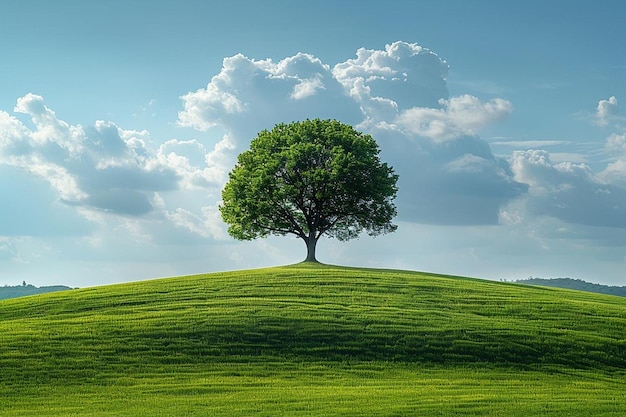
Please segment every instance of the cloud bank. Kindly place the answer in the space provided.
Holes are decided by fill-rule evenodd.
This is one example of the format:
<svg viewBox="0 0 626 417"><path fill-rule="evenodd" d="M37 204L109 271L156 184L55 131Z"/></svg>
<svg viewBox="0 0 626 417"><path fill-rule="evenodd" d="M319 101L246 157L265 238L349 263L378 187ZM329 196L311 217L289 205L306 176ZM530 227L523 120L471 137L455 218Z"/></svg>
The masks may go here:
<svg viewBox="0 0 626 417"><path fill-rule="evenodd" d="M317 117L339 119L375 136L385 157L400 175L399 212L403 220L427 224L499 224L510 203L525 207L529 214L552 216L569 223L625 227L618 213L623 208L624 158L620 155L601 173L594 175L585 164L566 163L552 164L547 150L516 151L507 159L493 155L490 147L479 135L482 129L512 114L514 105L502 97L485 101L467 94L450 97L446 83L449 64L431 51L416 44L398 41L385 46L384 50L358 49L356 57L330 66L311 54L301 53L277 61L252 59L239 54L224 59L222 68L204 88L181 95L182 105L177 124L204 132L217 128L223 133L216 143L174 139L156 145L147 131L126 130L109 121L97 121L87 128L62 121L35 93L19 98L13 111L22 118L0 111L0 162L46 181L56 194L59 202L85 210L125 216L144 217L160 213L160 218L201 237L221 235L215 213L220 191L237 156L257 133L278 123ZM190 208L174 202L165 204L165 195L206 191L213 199ZM620 118L616 97L598 102L595 123L605 125ZM607 147L624 154L624 134L613 134L607 141ZM600 221L593 213L604 213Z"/></svg>
<svg viewBox="0 0 626 417"><path fill-rule="evenodd" d="M514 151L512 158L512 165L515 178L529 186L529 197L525 199L526 210L530 216L547 216L559 219L567 223L600 227L626 228L626 189L623 183L616 181L607 181L607 171L595 176L586 164L565 162L556 164L552 163L548 151L539 150L531 151Z"/></svg>
<svg viewBox="0 0 626 417"><path fill-rule="evenodd" d="M239 153L245 150L259 131L272 128L277 123L314 118L334 118L373 135L381 148L383 160L389 162L400 176L398 202L399 220L405 224L432 225L526 227L546 236L552 232L532 225L554 224L584 228L586 237L601 240L603 235L594 228L626 229L626 132L619 126L623 119L616 96L598 102L593 121L596 126L614 128L603 147L608 165L595 174L585 163L560 161L538 146L545 142L524 140L531 149L498 156L480 136L483 129L514 114L513 103L502 97L483 99L467 94L451 96L447 87L448 63L430 50L417 44L398 41L379 49L358 49L354 57L332 65L303 52L278 60L249 58L241 54L223 59L222 68L209 78L207 85L181 95L181 108L175 122L179 126L195 129L199 138L155 141L149 131L124 129L111 121L98 120L86 127L64 121L35 93L18 98L12 112L0 110L0 189L11 195L23 196L0 208L0 214L10 217L22 214L32 220L4 225L0 233L0 255L9 257L19 245L5 236L83 235L83 243L94 248L102 247L104 241L125 245L190 244L225 244L228 240L218 210L220 192ZM28 180L10 181L22 177Z"/></svg>
<svg viewBox="0 0 626 417"><path fill-rule="evenodd" d="M190 229L190 220L183 220L177 206L172 214L166 210L161 194L202 189L218 189L223 182L226 168L216 157L228 144L227 139L210 151L195 140L182 141L173 139L159 145L152 142L147 131L124 130L112 122L97 121L91 126L72 125L58 118L54 111L46 106L42 97L34 94L29 94L18 99L13 112L23 116L24 120L0 110L0 166L14 174L19 171L47 184L55 195L47 201L57 208L51 211L63 211L59 205L75 208L83 220L99 222L106 216L157 219ZM28 224L41 223L28 207L34 218L23 222L21 232L15 223L10 234L17 235L39 234ZM220 234L213 223L202 228L192 227L193 231L205 236ZM18 187L17 195L29 194L30 190ZM208 216L206 208L199 212ZM198 218L200 225L207 220ZM39 230L51 229L49 225Z"/></svg>
<svg viewBox="0 0 626 417"><path fill-rule="evenodd" d="M380 50L359 49L355 57L331 67L312 55L300 53L277 62L250 59L240 54L224 60L222 70L213 77L206 87L182 96L183 106L178 119L180 125L206 130L219 125L233 140L236 152L241 152L259 131L273 127L276 123L317 117L338 119L374 135L386 157L400 175L400 212L403 217L417 222L447 224L497 224L500 206L525 192L525 186L516 182L506 161L495 157L487 144L477 136L482 128L509 115L513 109L510 102L499 98L485 102L468 94L450 98L446 85L448 64L431 51L416 44L395 42Z"/></svg>

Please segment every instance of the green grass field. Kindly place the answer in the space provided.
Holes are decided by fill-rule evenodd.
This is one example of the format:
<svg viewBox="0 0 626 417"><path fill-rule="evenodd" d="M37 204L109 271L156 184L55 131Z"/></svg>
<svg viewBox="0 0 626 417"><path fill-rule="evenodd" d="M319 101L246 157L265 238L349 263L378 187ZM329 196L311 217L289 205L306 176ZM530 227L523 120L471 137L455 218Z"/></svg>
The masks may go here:
<svg viewBox="0 0 626 417"><path fill-rule="evenodd" d="M626 416L626 299L590 293L402 271L362 269L300 264L292 266L172 278L85 289L0 301L0 416L530 416Z"/></svg>

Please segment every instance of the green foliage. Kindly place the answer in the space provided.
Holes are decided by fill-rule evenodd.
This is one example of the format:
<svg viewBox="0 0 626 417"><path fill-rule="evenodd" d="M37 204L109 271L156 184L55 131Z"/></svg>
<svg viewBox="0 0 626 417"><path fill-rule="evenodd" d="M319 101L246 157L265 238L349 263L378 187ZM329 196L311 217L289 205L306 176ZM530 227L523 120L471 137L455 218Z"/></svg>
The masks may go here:
<svg viewBox="0 0 626 417"><path fill-rule="evenodd" d="M355 239L363 229L371 235L393 232L397 227L391 222L397 211L393 202L397 192L396 184L398 177L390 166L380 161L378 146L372 137L356 131L351 127L334 120L314 120L276 125L271 131L264 130L251 142L250 149L239 155L237 162L222 193L223 204L219 207L224 221L229 224L229 233L237 239L248 240L266 236L292 234L308 242L315 242L322 234L342 240Z"/></svg>
<svg viewBox="0 0 626 417"><path fill-rule="evenodd" d="M622 384L626 374L626 301L622 298L587 293L399 271L361 269L301 264L287 267L192 276L76 290L0 302L0 416L66 415L95 416L242 416L247 415L288 416L356 415L379 416L426 415L504 415L508 416L625 415L626 397Z"/></svg>

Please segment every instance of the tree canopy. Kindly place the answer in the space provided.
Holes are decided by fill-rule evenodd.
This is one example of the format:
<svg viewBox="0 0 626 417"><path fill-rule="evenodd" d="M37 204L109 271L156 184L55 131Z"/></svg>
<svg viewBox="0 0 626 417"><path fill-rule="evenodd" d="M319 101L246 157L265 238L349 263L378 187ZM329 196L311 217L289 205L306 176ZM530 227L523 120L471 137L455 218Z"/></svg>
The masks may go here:
<svg viewBox="0 0 626 417"><path fill-rule="evenodd" d="M391 222L396 213L395 200L398 177L390 166L380 161L378 146L372 136L356 131L353 127L334 120L317 119L276 125L271 131L263 130L252 141L249 149L239 155L237 163L229 175L229 179L222 192L221 216L229 226L228 233L239 240L250 240L271 235L294 235L304 240L307 247L307 261L316 261L315 250L318 239L323 235L343 241L355 238L364 230L371 236L392 232L398 227Z"/></svg>

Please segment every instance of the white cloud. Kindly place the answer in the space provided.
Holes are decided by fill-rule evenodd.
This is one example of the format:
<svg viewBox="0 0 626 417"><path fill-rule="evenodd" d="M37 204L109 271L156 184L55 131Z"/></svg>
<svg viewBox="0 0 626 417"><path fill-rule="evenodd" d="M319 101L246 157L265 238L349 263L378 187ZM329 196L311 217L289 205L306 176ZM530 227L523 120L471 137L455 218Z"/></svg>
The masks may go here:
<svg viewBox="0 0 626 417"><path fill-rule="evenodd" d="M595 123L600 126L607 126L611 122L615 120L620 119L620 109L617 100L615 96L611 96L608 100L600 100L597 105L595 117Z"/></svg>
<svg viewBox="0 0 626 417"><path fill-rule="evenodd" d="M357 57L338 64L333 69L333 75L357 101L363 103L380 98L393 100L400 109L418 106L423 107L437 107L440 98L448 99L448 93L445 80L448 74L448 64L431 51L416 44L399 41L385 46L385 50L374 50L362 48L357 51Z"/></svg>
<svg viewBox="0 0 626 417"><path fill-rule="evenodd" d="M550 157L552 161L557 163L564 162L568 162L580 164L587 164L589 159L587 155L583 153L569 152L551 152Z"/></svg>
<svg viewBox="0 0 626 417"><path fill-rule="evenodd" d="M4 112L0 112L0 129L2 141L0 143L0 164L18 167L49 182L53 188L57 190L60 198L70 201L78 201L88 196L82 191L77 183L76 178L72 176L67 167L61 165L65 160L70 164L76 163L77 156L82 148L81 142L82 130L81 126L71 126L64 122L57 120L54 112L44 105L42 97L32 94L28 94L18 100L14 111L30 115L37 129L31 131L16 118Z"/></svg>
<svg viewBox="0 0 626 417"><path fill-rule="evenodd" d="M399 126L412 134L430 138L436 141L442 141L451 140L466 135L475 135L482 128L489 124L508 116L513 110L513 106L509 101L499 98L484 102L473 96L465 95L457 97L453 97L449 100L439 99L440 108L415 107L401 112L396 121Z"/></svg>
<svg viewBox="0 0 626 417"><path fill-rule="evenodd" d="M619 134L613 133L608 137L606 145L609 150L613 152L622 153L626 153L626 133Z"/></svg>
<svg viewBox="0 0 626 417"><path fill-rule="evenodd" d="M321 77L313 77L315 78L306 79L301 81L293 87L294 89L291 95L291 98L297 100L303 99L311 96L315 94L319 90L326 89L322 81L321 82Z"/></svg>
<svg viewBox="0 0 626 417"><path fill-rule="evenodd" d="M606 144L606 148L614 160L608 164L606 168L599 175L600 178L607 183L616 183L626 187L626 133L619 134L613 133L607 139Z"/></svg>
<svg viewBox="0 0 626 417"><path fill-rule="evenodd" d="M472 174L481 173L492 169L492 165L491 161L476 155L470 154L466 154L448 163L444 166L444 170L450 173Z"/></svg>
<svg viewBox="0 0 626 417"><path fill-rule="evenodd" d="M216 144L214 150L210 152L200 143L194 139L185 141L174 139L169 140L158 147L155 164L169 167L175 171L179 181L180 188L190 190L222 186L230 166L226 167L221 159L228 158L223 154L231 154L227 138Z"/></svg>
<svg viewBox="0 0 626 417"><path fill-rule="evenodd" d="M236 146L230 135L226 134L214 147L213 151L206 154L205 158L206 164L211 172L210 176L213 181L223 185L227 179L227 174L234 165L236 158L234 151Z"/></svg>
<svg viewBox="0 0 626 417"><path fill-rule="evenodd" d="M110 243L107 230L111 230L137 244L152 244L153 239L164 241L181 231L207 239L221 239L223 235L216 212L208 202L169 194L189 191L215 197L223 184L232 161L232 143L227 135L210 150L196 140L170 140L158 146L152 142L149 132L123 129L112 122L98 120L87 128L70 124L58 118L55 112L46 106L41 96L30 94L18 99L14 110L30 117L32 128L6 112L0 112L0 170L5 178L20 177L18 182L0 181L0 188L27 197L24 201L14 198L9 205L4 204L0 214L17 219L10 226L0 227L0 235L33 235L50 234L63 235L84 234L89 242ZM30 189L36 190L37 196L47 196L47 201L41 201L28 196ZM34 181L37 187L26 190L15 188ZM44 226L39 218L60 226ZM48 183L48 190L42 194L42 185ZM31 220L25 221L28 215L35 215ZM163 196L159 198L154 197L160 192Z"/></svg>
<svg viewBox="0 0 626 417"><path fill-rule="evenodd" d="M234 142L248 141L259 131L280 122L319 117L326 118L348 113L357 114L358 107L346 97L341 87L332 76L329 66L309 54L299 53L275 63L271 60L258 60L250 59L240 54L224 59L222 68L218 74L212 77L206 88L185 94L181 97L184 108L178 115L178 124L204 131L215 126L226 128ZM326 97L333 96L335 100L330 110L322 107L316 97L323 93Z"/></svg>
<svg viewBox="0 0 626 417"><path fill-rule="evenodd" d="M503 99L495 99L485 102L470 95L448 98L446 83L448 64L431 51L418 45L404 42L395 42L380 50L358 49L356 58L335 65L332 69L312 55L301 53L278 61L249 59L240 54L224 60L222 68L206 87L182 96L184 109L179 114L178 124L204 130L216 125L225 130L229 139L227 149L216 148L211 156L216 165L229 169L234 165L234 154L242 151L259 131L272 128L276 123L317 117L338 119L374 135L384 153L401 177L401 200L412 202L401 212L407 217L418 221L444 223L474 223L497 222L497 213L502 203L524 191L524 187L513 181L505 161L496 159L485 142L473 136L483 127L509 114L512 110L511 103ZM481 201L466 190L472 190L491 197ZM461 214L458 208L469 204L470 208L480 205ZM224 97L237 105L224 107ZM428 200L426 211L420 199ZM462 179L459 187L454 178ZM458 170L450 169L456 163ZM466 162L461 171L461 161Z"/></svg>
<svg viewBox="0 0 626 417"><path fill-rule="evenodd" d="M514 151L511 158L511 168L516 180L529 186L528 193L503 209L502 218L514 222L536 223L536 218L551 218L565 225L560 229L567 230L569 235L577 238L594 239L598 241L615 241L608 228L626 229L626 218L623 214L626 210L626 135L615 133L607 138L604 149L596 149L595 152L602 154L604 161L610 160L603 170L595 173L587 163L588 149L585 154L539 150ZM603 126L621 119L615 96L599 102L596 115L597 124Z"/></svg>
<svg viewBox="0 0 626 417"><path fill-rule="evenodd" d="M79 125L72 125L58 118L55 113L45 105L41 96L30 94L18 99L15 111L29 115L35 128L31 130L15 118L4 113L0 121L0 129L3 133L0 151L0 163L16 167L45 180L57 193L59 199L69 204L92 209L110 211L121 214L140 215L152 210L148 196L152 191L178 188L179 178L174 164L168 165L169 160L159 160L150 148L148 131L123 130L112 122L96 121L92 127L85 129Z"/></svg>
<svg viewBox="0 0 626 417"><path fill-rule="evenodd" d="M481 129L511 114L514 106L506 99L496 98L485 101L470 95L448 97L446 82L448 64L431 51L416 44L396 42L385 46L385 50L359 49L355 57L331 67L310 54L300 53L278 61L250 59L240 54L224 59L222 68L204 88L182 95L183 106L177 123L203 131L218 125L225 133L222 138L210 147L195 139L170 139L159 145L153 143L148 132L123 129L111 122L96 121L92 127L73 126L60 119L43 102L41 97L30 94L19 99L14 110L30 116L35 127L33 131L6 113L0 114L3 163L18 167L48 181L60 199L83 209L147 217L136 225L144 231L154 227L149 222L167 224L201 238L222 239L224 231L218 213L219 192L237 156L257 133L277 123L316 117L331 117L358 126L376 138L385 156L400 175L399 209L401 218L420 223L449 224L496 224L504 220L503 209L514 200L522 198L535 213L545 213L574 222L583 221L580 213L569 217L554 208L572 207L573 201L567 193L577 189L619 194L620 188L611 183L622 180L623 162L618 158L600 175L594 176L585 164L571 162L553 163L548 152L534 151L513 154L511 164L493 155L489 145L477 136ZM617 113L610 109L618 103L612 98L599 105L599 114L605 119ZM186 204L177 203L184 193L204 192L206 197L188 200ZM615 134L606 146L623 147L621 136ZM555 192L561 200L550 207L547 196ZM522 211L508 220L522 218ZM604 197L597 204L611 202Z"/></svg>
<svg viewBox="0 0 626 417"><path fill-rule="evenodd" d="M590 168L585 164L566 162L555 164L551 162L549 152L541 150L517 151L513 153L511 166L516 180L529 185L529 194L522 199L527 214L533 216L549 216L570 224L600 227L609 227L626 228L626 218L623 214L626 210L626 187L616 181L608 182L609 176L605 175L594 175Z"/></svg>
<svg viewBox="0 0 626 417"><path fill-rule="evenodd" d="M190 211L183 208L178 208L172 212L166 212L166 217L171 220L174 225L186 229L193 234L206 238L223 239L227 237L226 229L223 223L217 205L210 207L201 207L201 215L194 214Z"/></svg>
<svg viewBox="0 0 626 417"><path fill-rule="evenodd" d="M78 185L76 179L68 171L65 167L60 166L42 161L36 158L31 158L27 161L20 161L20 165L28 167L29 172L47 180L53 188L57 190L61 200L72 202L78 202L88 198L88 194L82 191Z"/></svg>
<svg viewBox="0 0 626 417"><path fill-rule="evenodd" d="M621 185L622 187L626 187L626 155L613 162L608 165L607 168L600 173L599 176L604 182L608 183L612 183Z"/></svg>
<svg viewBox="0 0 626 417"><path fill-rule="evenodd" d="M61 120L57 119L56 114L44 104L43 97L30 93L25 96L18 99L14 110L15 112L29 115L36 127L35 131L31 132L30 136L35 145L46 146L44 145L55 144L68 152L70 157L76 155L81 149L81 143L84 133L81 126L72 126Z"/></svg>

